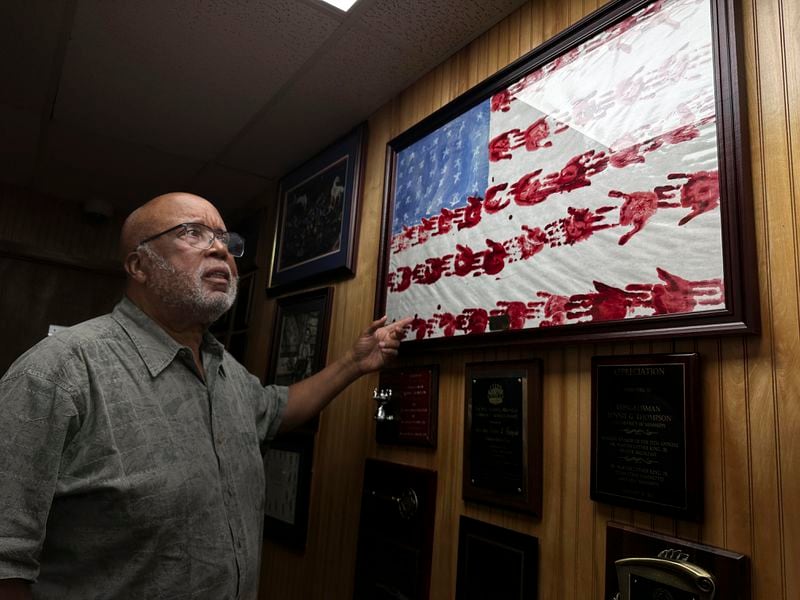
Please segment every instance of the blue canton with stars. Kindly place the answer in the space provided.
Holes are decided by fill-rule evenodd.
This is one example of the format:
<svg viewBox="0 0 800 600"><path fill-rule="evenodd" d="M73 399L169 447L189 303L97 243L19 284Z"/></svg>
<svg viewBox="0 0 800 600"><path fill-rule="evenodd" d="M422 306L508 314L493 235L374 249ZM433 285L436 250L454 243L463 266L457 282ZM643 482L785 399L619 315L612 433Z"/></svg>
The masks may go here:
<svg viewBox="0 0 800 600"><path fill-rule="evenodd" d="M488 153L489 119L490 100L487 99L452 121L399 152L397 156L397 170L394 214L392 226L393 234L401 233L403 227L419 223L421 218L439 214L442 208L453 209L467 204L467 196L484 196L487 185L489 168Z"/></svg>

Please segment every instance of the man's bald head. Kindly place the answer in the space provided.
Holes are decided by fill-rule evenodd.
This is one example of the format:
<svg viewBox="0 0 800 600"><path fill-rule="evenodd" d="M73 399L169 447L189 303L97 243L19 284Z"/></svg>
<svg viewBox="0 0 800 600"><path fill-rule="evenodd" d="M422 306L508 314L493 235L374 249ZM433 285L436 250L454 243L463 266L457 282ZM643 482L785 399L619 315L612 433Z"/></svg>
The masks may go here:
<svg viewBox="0 0 800 600"><path fill-rule="evenodd" d="M202 220L189 218L189 215L209 214L216 217L221 223L221 218L215 207L205 199L193 194L181 192L174 192L161 195L154 198L133 211L127 218L122 227L120 239L120 248L123 260L129 253L133 252L141 241L164 230L183 222L189 222L195 220L202 222Z"/></svg>
<svg viewBox="0 0 800 600"><path fill-rule="evenodd" d="M206 326L230 308L236 296L238 274L234 259L223 242L218 238L205 248L182 239L187 231L178 229L179 225L192 223L204 225L214 231L225 230L225 224L215 207L205 199L189 193L169 193L154 198L130 214L123 224L120 243L127 279L126 294L138 307L164 325L181 326ZM142 245L141 241L156 236L154 240Z"/></svg>

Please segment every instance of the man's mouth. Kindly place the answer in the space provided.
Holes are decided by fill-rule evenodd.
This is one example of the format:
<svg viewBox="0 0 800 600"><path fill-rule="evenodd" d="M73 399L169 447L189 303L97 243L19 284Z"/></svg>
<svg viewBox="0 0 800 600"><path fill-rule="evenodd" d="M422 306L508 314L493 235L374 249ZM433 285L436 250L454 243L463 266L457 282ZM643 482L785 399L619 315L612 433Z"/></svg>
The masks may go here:
<svg viewBox="0 0 800 600"><path fill-rule="evenodd" d="M203 273L203 278L216 282L224 283L226 284L230 282L231 274L227 269L219 268L213 268L208 270Z"/></svg>

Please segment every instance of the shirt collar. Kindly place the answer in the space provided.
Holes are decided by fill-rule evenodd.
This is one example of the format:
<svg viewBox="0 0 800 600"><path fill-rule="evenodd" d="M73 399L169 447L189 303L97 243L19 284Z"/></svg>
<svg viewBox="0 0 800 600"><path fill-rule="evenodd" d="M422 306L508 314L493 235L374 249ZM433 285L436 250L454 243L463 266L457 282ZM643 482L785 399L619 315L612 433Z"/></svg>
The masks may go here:
<svg viewBox="0 0 800 600"><path fill-rule="evenodd" d="M186 347L181 345L175 340L159 325L154 321L129 299L125 296L115 307L111 316L127 333L149 371L152 377L157 377L176 357L184 349L191 351ZM221 359L224 348L220 342L206 330L203 335L201 351L211 353Z"/></svg>

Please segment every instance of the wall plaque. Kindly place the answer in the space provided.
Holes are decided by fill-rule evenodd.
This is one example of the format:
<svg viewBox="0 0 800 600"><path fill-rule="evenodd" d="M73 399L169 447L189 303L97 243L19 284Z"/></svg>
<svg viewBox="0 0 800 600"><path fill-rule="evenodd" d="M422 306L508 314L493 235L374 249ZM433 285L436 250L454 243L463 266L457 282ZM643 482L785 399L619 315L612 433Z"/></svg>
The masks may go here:
<svg viewBox="0 0 800 600"><path fill-rule="evenodd" d="M542 422L541 363L537 360L467 365L466 369L463 494L464 498L503 506L541 516L542 472Z"/></svg>
<svg viewBox="0 0 800 600"><path fill-rule="evenodd" d="M517 600L534 600L537 596L538 568L538 538L480 521L461 516L459 530L458 567L456 590L456 600L492 600L496 599Z"/></svg>
<svg viewBox="0 0 800 600"><path fill-rule="evenodd" d="M358 537L354 600L426 600L429 595L436 499L436 472L367 458L365 467Z"/></svg>
<svg viewBox="0 0 800 600"><path fill-rule="evenodd" d="M389 392L392 419L394 423L389 424L378 421L376 425L376 438L379 443L436 447L437 438L438 390L438 367L434 366L411 367L381 370L379 378L379 390L385 393Z"/></svg>
<svg viewBox="0 0 800 600"><path fill-rule="evenodd" d="M592 357L592 394L591 497L595 500L688 519L699 519L702 504L700 474L702 462L699 441L698 354L651 355Z"/></svg>
<svg viewBox="0 0 800 600"><path fill-rule="evenodd" d="M738 553L643 530L616 523L609 523L607 527L606 543L605 590L603 597L621 600L650 600L654 599L691 600L709 600L713 598L729 600L750 600L750 571L748 557Z"/></svg>

